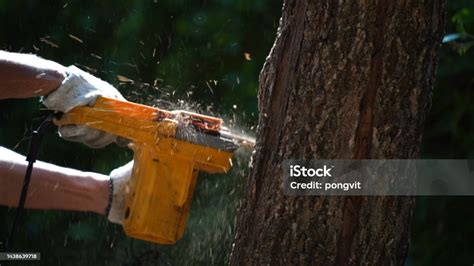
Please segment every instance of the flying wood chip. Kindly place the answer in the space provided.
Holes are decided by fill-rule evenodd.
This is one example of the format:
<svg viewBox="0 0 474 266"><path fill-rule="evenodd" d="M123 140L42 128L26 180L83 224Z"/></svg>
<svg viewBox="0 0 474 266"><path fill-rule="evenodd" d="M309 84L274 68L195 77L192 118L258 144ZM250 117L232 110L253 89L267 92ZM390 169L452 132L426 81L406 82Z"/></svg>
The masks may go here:
<svg viewBox="0 0 474 266"><path fill-rule="evenodd" d="M121 75L117 75L116 77L118 81L126 83L131 83L135 82L133 80Z"/></svg>
<svg viewBox="0 0 474 266"><path fill-rule="evenodd" d="M68 34L69 37L74 40L82 44L83 42L83 40L82 40L78 37L74 35L70 34Z"/></svg>

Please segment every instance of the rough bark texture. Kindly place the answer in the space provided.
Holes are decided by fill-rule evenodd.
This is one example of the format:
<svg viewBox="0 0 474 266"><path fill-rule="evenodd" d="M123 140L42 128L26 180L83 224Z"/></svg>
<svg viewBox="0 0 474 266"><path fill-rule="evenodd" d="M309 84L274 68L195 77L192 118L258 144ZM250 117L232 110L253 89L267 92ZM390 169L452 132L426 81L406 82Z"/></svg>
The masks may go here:
<svg viewBox="0 0 474 266"><path fill-rule="evenodd" d="M424 1L418 0L378 1L286 0L276 40L260 76L259 102L260 114L256 150L252 159L252 172L247 182L246 198L239 213L235 243L231 258L231 265L290 264L341 265L403 265L408 249L410 219L414 202L411 197L289 197L282 194L282 163L284 159L339 158L414 158L418 156L423 124L430 105L430 98L437 61L437 53L444 27L444 2L440 0Z"/></svg>

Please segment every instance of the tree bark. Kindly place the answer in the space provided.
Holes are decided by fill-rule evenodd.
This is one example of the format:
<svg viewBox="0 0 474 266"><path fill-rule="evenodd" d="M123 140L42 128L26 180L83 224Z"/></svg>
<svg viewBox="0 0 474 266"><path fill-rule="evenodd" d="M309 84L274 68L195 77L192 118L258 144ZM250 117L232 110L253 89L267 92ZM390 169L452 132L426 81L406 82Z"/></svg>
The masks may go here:
<svg viewBox="0 0 474 266"><path fill-rule="evenodd" d="M284 196L282 188L282 162L286 159L321 159L414 158L418 157L423 124L430 106L430 98L437 62L437 53L444 27L445 7L443 0L421 1L417 0L381 1L285 0L276 40L260 74L259 103L260 114L256 149L252 159L251 172L246 185L246 196L239 213L234 246L230 260L231 265L291 264L338 265L403 265L408 249L410 220L414 201L412 197L334 197Z"/></svg>

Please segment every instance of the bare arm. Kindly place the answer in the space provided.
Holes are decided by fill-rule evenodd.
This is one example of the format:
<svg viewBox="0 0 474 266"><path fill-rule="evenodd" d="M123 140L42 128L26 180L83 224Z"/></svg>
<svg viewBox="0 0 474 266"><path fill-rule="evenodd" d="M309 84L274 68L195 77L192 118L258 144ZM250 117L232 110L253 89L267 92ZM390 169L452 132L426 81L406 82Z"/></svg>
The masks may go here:
<svg viewBox="0 0 474 266"><path fill-rule="evenodd" d="M55 62L43 59L31 54L23 54L0 51L0 99L13 98L24 98L47 95L50 92L58 88L66 76L66 68L63 66Z"/></svg>
<svg viewBox="0 0 474 266"><path fill-rule="evenodd" d="M104 175L61 167L38 161L35 165L33 172L26 202L26 208L90 211L104 215L108 203L109 191L109 177ZM0 146L0 205L13 207L17 207L27 163L25 157Z"/></svg>

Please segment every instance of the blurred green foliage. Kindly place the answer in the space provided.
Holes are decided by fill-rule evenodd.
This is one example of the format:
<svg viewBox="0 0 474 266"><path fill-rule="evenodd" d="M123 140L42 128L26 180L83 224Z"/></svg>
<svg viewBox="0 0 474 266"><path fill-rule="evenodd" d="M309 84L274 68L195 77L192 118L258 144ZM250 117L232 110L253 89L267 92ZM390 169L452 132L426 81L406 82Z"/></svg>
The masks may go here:
<svg viewBox="0 0 474 266"><path fill-rule="evenodd" d="M462 55L468 51L474 44L473 26L474 24L474 8L470 2L464 1L459 1L449 5L450 10L450 15L451 24L448 29L452 32L446 35L443 41L450 44L457 50L460 55ZM454 29L455 33L452 33Z"/></svg>
<svg viewBox="0 0 474 266"><path fill-rule="evenodd" d="M113 84L130 100L170 108L185 108L225 117L234 127L248 130L256 124L258 74L273 42L281 8L281 1L259 0L207 0L195 1L173 0L35 1L16 1L0 0L0 49L18 52L34 53L65 65L75 64ZM42 252L41 265L155 265L157 261L164 265L221 265L225 263L231 247L237 205L247 168L247 155L237 156L237 167L228 175L200 175L186 232L183 240L172 246L155 245L125 237L120 226L109 224L104 217L87 213L28 210L15 240L19 250ZM427 158L474 158L474 107L473 103L474 53L466 39L474 30L474 2L466 0L448 1L448 21L446 33L454 33L460 36L442 46L436 87L433 93L433 107L426 124L423 145L423 156ZM419 197L414 215L409 265L473 264L474 218L472 214L474 199L466 197L444 198L438 197ZM112 146L99 150L91 150L81 145L60 140L51 127L44 141L39 159L60 165L107 174L111 170L131 159L131 153L124 149ZM0 145L25 153L30 129L39 122L42 113L38 99L0 100ZM6 236L11 225L14 209L0 207L0 238Z"/></svg>
<svg viewBox="0 0 474 266"><path fill-rule="evenodd" d="M129 100L169 108L183 108L225 117L232 127L246 129L256 125L258 73L273 42L282 3L272 4L269 0L209 1L156 0L86 1L14 1L0 0L0 49L18 52L34 53L65 65L77 65L117 86ZM125 237L120 226L109 224L105 218L94 214L52 211L27 211L14 245L20 250L33 250L42 252L41 265L155 265L159 260L162 264L185 265L224 264L230 251L240 186L246 173L249 154L240 156L233 161L236 166L229 175L200 175L184 239L174 246L159 246ZM39 159L64 166L108 174L110 170L131 160L131 153L125 149L113 146L94 151L82 145L61 140L52 127L45 138ZM0 145L26 153L30 128L41 120L39 99L0 101ZM7 237L15 210L1 207L0 212L0 238Z"/></svg>

